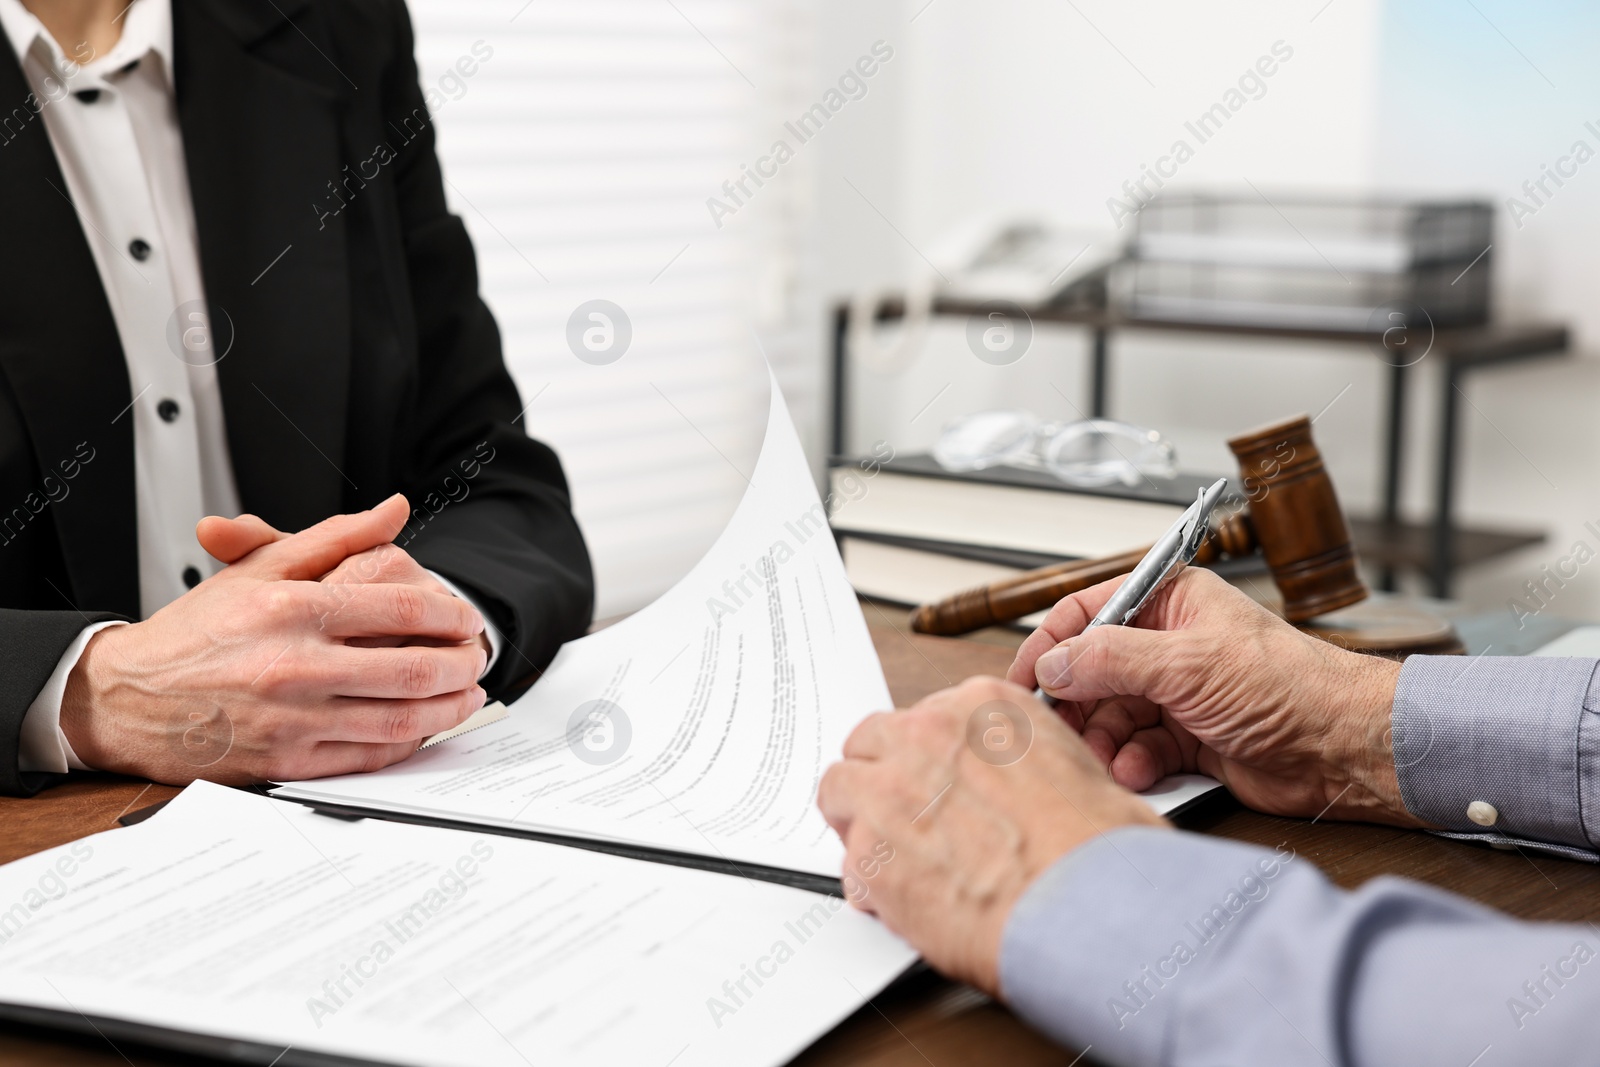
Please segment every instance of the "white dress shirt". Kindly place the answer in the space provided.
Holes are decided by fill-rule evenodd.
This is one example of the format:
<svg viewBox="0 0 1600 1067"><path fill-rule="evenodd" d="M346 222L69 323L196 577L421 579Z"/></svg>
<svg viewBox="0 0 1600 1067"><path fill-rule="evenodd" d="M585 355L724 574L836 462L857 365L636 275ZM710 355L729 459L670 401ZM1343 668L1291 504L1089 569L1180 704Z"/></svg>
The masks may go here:
<svg viewBox="0 0 1600 1067"><path fill-rule="evenodd" d="M146 618L222 567L197 544L195 526L206 514L237 515L241 510L227 439L216 364L227 353L212 351L194 216L175 101L171 0L134 0L121 17L121 38L108 54L94 57L83 43L65 50L19 0L0 0L0 21L34 93L67 188L78 213L114 318L126 359L132 404L120 418L132 418L141 616ZM84 769L58 725L67 678L93 633L114 622L88 627L67 651L23 720L19 766L27 772ZM490 628L491 663L500 650L500 636Z"/></svg>

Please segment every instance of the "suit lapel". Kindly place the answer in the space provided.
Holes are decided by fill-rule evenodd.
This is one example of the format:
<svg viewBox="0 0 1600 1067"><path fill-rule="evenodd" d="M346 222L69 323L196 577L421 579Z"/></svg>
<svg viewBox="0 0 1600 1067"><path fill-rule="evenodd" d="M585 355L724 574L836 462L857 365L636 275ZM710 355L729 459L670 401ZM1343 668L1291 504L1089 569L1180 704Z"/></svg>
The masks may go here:
<svg viewBox="0 0 1600 1067"><path fill-rule="evenodd" d="M0 204L11 205L0 214L0 246L11 259L5 285L0 287L0 367L14 395L43 476L60 473L62 465L93 455L59 503L49 504L72 589L60 591L80 610L107 610L138 617L139 601L131 401L128 373L116 327L89 246L40 115L29 108L30 91L9 42L0 31L0 116L29 116L14 137L8 128L0 145ZM24 506L24 501L4 501L0 507ZM76 106L63 100L44 107Z"/></svg>
<svg viewBox="0 0 1600 1067"><path fill-rule="evenodd" d="M262 5L241 0L174 0L175 75L180 119L200 244L202 272L215 330L224 315L232 326L232 347L218 365L233 466L243 505L282 529L298 530L338 511L353 484L343 472L350 356L349 282L344 215L320 219L313 205L327 197L329 184L342 177L341 121L346 84L326 54L331 44L313 45L318 23L297 4Z"/></svg>

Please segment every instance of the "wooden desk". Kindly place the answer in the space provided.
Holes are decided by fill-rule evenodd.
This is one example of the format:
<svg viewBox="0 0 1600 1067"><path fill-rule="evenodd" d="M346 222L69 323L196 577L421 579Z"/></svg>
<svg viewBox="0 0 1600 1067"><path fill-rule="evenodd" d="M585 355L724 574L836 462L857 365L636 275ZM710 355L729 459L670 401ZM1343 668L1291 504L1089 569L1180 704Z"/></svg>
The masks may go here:
<svg viewBox="0 0 1600 1067"><path fill-rule="evenodd" d="M1521 853L1496 851L1412 832L1378 827L1274 818L1245 810L1230 798L1216 796L1179 820L1185 828L1272 847L1284 842L1317 864L1338 884L1352 888L1381 873L1403 875L1464 894L1523 918L1568 921L1600 919L1600 867ZM926 972L897 984L820 1040L795 1061L796 1067L950 1067L1002 1063L1019 1067L1074 1064L1076 1052L1051 1045L1002 1008L969 989ZM29 800L0 798L0 860L7 861L111 827L124 811L175 795L176 789L106 776L88 776ZM976 641L929 637L905 633L900 617L868 603L865 608L893 695L901 706L975 673L1003 674L1013 654L1001 631L985 631ZM205 1062L175 1054L38 1031L0 1033L0 1062L72 1067L141 1067Z"/></svg>

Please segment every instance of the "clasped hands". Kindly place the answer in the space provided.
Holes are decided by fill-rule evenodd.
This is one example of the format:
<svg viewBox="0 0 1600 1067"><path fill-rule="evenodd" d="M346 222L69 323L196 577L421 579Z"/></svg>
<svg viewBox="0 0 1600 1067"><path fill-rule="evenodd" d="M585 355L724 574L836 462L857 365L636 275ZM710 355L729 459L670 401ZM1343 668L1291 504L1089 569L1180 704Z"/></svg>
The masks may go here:
<svg viewBox="0 0 1600 1067"><path fill-rule="evenodd" d="M144 621L95 633L69 677L61 713L61 727L79 758L92 767L180 785L201 778L233 784L307 778L377 769L409 756L426 737L461 723L483 704L486 693L476 684L489 658L484 619L392 542L408 520L407 500L398 494L367 512L333 517L297 534L283 534L254 516L203 519L196 532L202 547L228 566Z"/></svg>
<svg viewBox="0 0 1600 1067"><path fill-rule="evenodd" d="M1061 857L1120 826L1168 827L1136 793L1172 773L1197 772L1220 779L1245 805L1272 814L1419 825L1401 800L1388 726L1400 664L1346 651L1299 632L1208 571L1190 569L1167 586L1130 627L1084 628L1121 582L1116 579L1061 600L1022 646L1005 679L975 678L928 697L907 710L870 716L853 733L820 784L818 806L846 845L845 895L912 943L936 969L998 994L1000 946L1006 919L1025 889ZM1054 711L1032 695L1035 685L1059 700Z"/></svg>

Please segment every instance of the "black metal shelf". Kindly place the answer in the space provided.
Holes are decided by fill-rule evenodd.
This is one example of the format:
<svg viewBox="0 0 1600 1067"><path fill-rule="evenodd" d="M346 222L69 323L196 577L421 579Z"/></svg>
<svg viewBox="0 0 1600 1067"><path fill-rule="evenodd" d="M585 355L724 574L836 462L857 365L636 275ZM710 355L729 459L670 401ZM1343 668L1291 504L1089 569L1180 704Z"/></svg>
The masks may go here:
<svg viewBox="0 0 1600 1067"><path fill-rule="evenodd" d="M1437 330L1426 357L1441 364L1432 515L1425 526L1407 525L1398 517L1405 432L1405 399L1412 364L1391 362L1384 456L1382 511L1374 523L1380 530L1368 529L1363 554L1380 566L1382 587L1393 590L1399 570L1415 568L1427 575L1433 595L1448 598L1456 569L1543 541L1543 533L1478 530L1456 527L1453 522L1460 402L1468 374L1495 366L1563 356L1569 349L1568 327L1550 323L1491 324ZM1382 333L1366 330L1352 331L1193 320L1131 318L1105 309L1048 305L1025 309L1032 322L1085 328L1091 336L1089 387L1092 417L1107 417L1112 333L1123 330L1202 333L1256 338L1343 343L1376 359L1383 348ZM834 311L831 451L836 455L849 454L845 438L849 406L848 304L840 304ZM980 302L943 298L934 300L932 314L943 317L972 315L980 310ZM904 302L898 298L882 301L876 312L876 321L889 321L904 316Z"/></svg>

